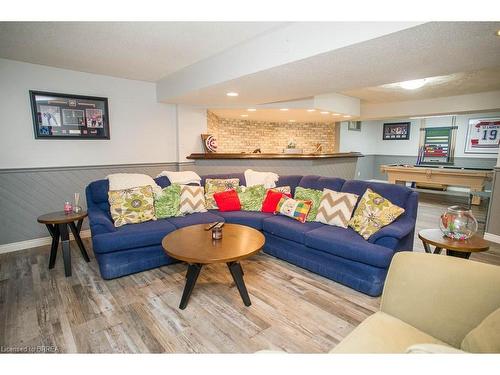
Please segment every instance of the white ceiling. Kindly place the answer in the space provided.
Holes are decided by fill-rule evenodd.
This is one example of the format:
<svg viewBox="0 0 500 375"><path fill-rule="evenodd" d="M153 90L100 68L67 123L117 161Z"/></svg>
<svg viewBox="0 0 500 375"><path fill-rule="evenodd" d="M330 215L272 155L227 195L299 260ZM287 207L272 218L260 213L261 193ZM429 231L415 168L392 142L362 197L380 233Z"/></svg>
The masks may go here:
<svg viewBox="0 0 500 375"><path fill-rule="evenodd" d="M0 57L32 63L68 69L131 79L154 82L182 68L214 55L256 36L283 25L276 22L0 22Z"/></svg>
<svg viewBox="0 0 500 375"><path fill-rule="evenodd" d="M340 121L350 120L353 118L345 118L340 114L336 114L330 113L322 115L318 109L313 112L309 112L305 109L301 109L289 108L288 111L282 111L278 108L266 109L262 109L258 108L255 112L250 112L245 108L236 109L235 107L231 109L210 109L213 113L220 117L225 118L254 121L293 122L319 122L330 123Z"/></svg>

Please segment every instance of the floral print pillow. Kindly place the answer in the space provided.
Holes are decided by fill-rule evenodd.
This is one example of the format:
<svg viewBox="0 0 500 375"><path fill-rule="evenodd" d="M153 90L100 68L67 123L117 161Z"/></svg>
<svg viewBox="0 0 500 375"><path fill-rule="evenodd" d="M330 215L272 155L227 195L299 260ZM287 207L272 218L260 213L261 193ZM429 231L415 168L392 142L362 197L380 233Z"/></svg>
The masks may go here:
<svg viewBox="0 0 500 375"><path fill-rule="evenodd" d="M207 209L219 209L213 197L213 193L221 192L229 190L234 190L239 191L239 178L233 178L231 179L206 179L205 184L205 205Z"/></svg>
<svg viewBox="0 0 500 375"><path fill-rule="evenodd" d="M362 197L355 211L353 216L349 222L349 226L357 232L367 241L372 235L378 231L383 227L395 221L400 215L404 213L404 209L393 204L387 199L368 188Z"/></svg>
<svg viewBox="0 0 500 375"><path fill-rule="evenodd" d="M154 200L153 191L151 186L142 186L128 189L108 191L108 195L110 207L110 211L115 227L119 227L128 224L145 222L152 220L156 220L154 206Z"/></svg>

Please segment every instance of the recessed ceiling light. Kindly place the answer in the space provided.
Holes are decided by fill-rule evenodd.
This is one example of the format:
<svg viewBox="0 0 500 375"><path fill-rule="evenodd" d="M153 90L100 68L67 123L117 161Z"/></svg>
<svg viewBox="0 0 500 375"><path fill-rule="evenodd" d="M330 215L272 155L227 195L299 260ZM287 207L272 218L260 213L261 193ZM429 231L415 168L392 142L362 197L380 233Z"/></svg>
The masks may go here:
<svg viewBox="0 0 500 375"><path fill-rule="evenodd" d="M314 112L317 110L313 109L307 109L307 112Z"/></svg>
<svg viewBox="0 0 500 375"><path fill-rule="evenodd" d="M244 117L248 117L248 114L242 114L239 116Z"/></svg>
<svg viewBox="0 0 500 375"><path fill-rule="evenodd" d="M350 118L352 116L349 115L345 115L342 117L346 118Z"/></svg>
<svg viewBox="0 0 500 375"><path fill-rule="evenodd" d="M341 114L337 113L333 113L332 116L338 116Z"/></svg>
<svg viewBox="0 0 500 375"><path fill-rule="evenodd" d="M236 97L240 95L236 92L227 92L226 95L230 97Z"/></svg>
<svg viewBox="0 0 500 375"><path fill-rule="evenodd" d="M324 114L329 114L329 112L327 111L322 111L319 113Z"/></svg>
<svg viewBox="0 0 500 375"><path fill-rule="evenodd" d="M281 108L280 111L287 111L290 109L286 108Z"/></svg>
<svg viewBox="0 0 500 375"><path fill-rule="evenodd" d="M293 120L287 120L291 123L295 123L297 121L295 120L291 119Z"/></svg>
<svg viewBox="0 0 500 375"><path fill-rule="evenodd" d="M419 79L406 81L400 82L397 84L402 88L408 90L414 90L423 87L427 82L428 81L424 78L425 79Z"/></svg>
<svg viewBox="0 0 500 375"><path fill-rule="evenodd" d="M257 110L254 108L250 108L246 110L250 112L254 112Z"/></svg>

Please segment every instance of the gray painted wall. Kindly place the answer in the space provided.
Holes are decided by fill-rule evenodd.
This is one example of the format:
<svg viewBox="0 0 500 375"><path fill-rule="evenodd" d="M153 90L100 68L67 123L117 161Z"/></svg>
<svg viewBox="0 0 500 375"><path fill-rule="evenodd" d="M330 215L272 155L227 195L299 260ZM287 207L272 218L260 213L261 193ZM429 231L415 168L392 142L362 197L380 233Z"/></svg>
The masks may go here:
<svg viewBox="0 0 500 375"><path fill-rule="evenodd" d="M90 182L100 179L112 173L144 173L154 177L163 170L177 170L177 163L165 163L163 164L142 164L81 167L72 167L0 170L0 245L10 243L38 238L47 237L48 233L44 225L39 224L36 220L39 215L50 212L62 210L65 201L73 202L74 193L79 191L81 198L81 206L86 208L85 193L85 188ZM88 229L88 224L85 219L83 229Z"/></svg>
<svg viewBox="0 0 500 375"><path fill-rule="evenodd" d="M500 236L500 167L496 167L494 172L493 183L492 195L489 208L489 215L487 223L487 227L486 232L495 235Z"/></svg>

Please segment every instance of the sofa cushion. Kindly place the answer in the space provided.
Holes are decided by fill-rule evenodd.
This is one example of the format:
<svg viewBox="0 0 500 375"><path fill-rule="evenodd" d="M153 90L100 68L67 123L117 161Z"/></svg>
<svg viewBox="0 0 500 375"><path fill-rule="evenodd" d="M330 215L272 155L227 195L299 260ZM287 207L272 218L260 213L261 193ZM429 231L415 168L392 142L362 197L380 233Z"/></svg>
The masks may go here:
<svg viewBox="0 0 500 375"><path fill-rule="evenodd" d="M290 197L291 197L291 195L286 193L282 193L282 192L271 189L268 189L264 200L262 203L261 211L267 213L274 213L278 204L283 196Z"/></svg>
<svg viewBox="0 0 500 375"><path fill-rule="evenodd" d="M167 220L177 228L181 228L186 226L198 224L206 224L216 222L222 222L224 221L223 217L210 212L204 212L202 213L196 213L190 214L180 217L169 218L165 220Z"/></svg>
<svg viewBox="0 0 500 375"><path fill-rule="evenodd" d="M444 343L422 331L396 318L382 312L377 312L365 320L335 347L329 353L354 353L358 354L381 353L405 353L408 347L417 344L436 344L445 345Z"/></svg>
<svg viewBox="0 0 500 375"><path fill-rule="evenodd" d="M325 177L313 175L305 176L300 180L299 186L311 189L322 190L325 188L336 191L340 191L345 181L344 179L333 177Z"/></svg>
<svg viewBox="0 0 500 375"><path fill-rule="evenodd" d="M258 230L262 230L263 220L274 216L274 214L255 211L239 211L223 212L219 212L215 211L217 215L223 217L227 223L231 223L249 226L254 228Z"/></svg>
<svg viewBox="0 0 500 375"><path fill-rule="evenodd" d="M178 184L173 184L169 186L164 188L163 187L161 194L155 194L154 198L154 202L155 214L157 218L161 218L172 217L181 215L180 208L180 204L181 186Z"/></svg>
<svg viewBox="0 0 500 375"><path fill-rule="evenodd" d="M176 227L164 219L152 221L136 224L123 225L112 232L99 234L92 236L93 246L94 253L108 253L117 251L161 244L161 242L164 236L176 229Z"/></svg>
<svg viewBox="0 0 500 375"><path fill-rule="evenodd" d="M230 174L216 174L202 175L201 178L201 186L205 186L207 178L208 179L239 179L240 184L244 186L246 185L246 182L245 178L244 173L232 173Z"/></svg>
<svg viewBox="0 0 500 375"><path fill-rule="evenodd" d="M323 191L316 219L319 222L330 225L338 226L344 228L348 228L348 223L351 217L357 202L358 196L355 194L338 192L325 188Z"/></svg>
<svg viewBox="0 0 500 375"><path fill-rule="evenodd" d="M362 196L368 188L376 192L382 196L389 199L394 204L405 209L410 194L414 192L405 186L387 183L373 182L358 180L349 180L344 183L340 191L356 194Z"/></svg>
<svg viewBox="0 0 500 375"><path fill-rule="evenodd" d="M302 223L305 223L312 206L312 201L308 200L298 200L287 197L283 195L278 203L276 208L275 213L289 217L297 220Z"/></svg>
<svg viewBox="0 0 500 375"><path fill-rule="evenodd" d="M368 264L376 267L387 268L392 260L394 253L391 249L367 242L358 234L350 228L345 229L340 227L322 225L321 227L305 233L305 245L319 250L339 256L343 258Z"/></svg>
<svg viewBox="0 0 500 375"><path fill-rule="evenodd" d="M268 233L272 234L276 236L303 244L304 242L304 234L312 230L323 226L323 224L316 222L310 222L302 223L296 220L283 216L275 216L264 220L263 225L263 230Z"/></svg>
<svg viewBox="0 0 500 375"><path fill-rule="evenodd" d="M180 214L185 214L202 213L207 211L205 205L205 191L203 187L199 186L181 185L180 200L179 211L180 209Z"/></svg>
<svg viewBox="0 0 500 375"><path fill-rule="evenodd" d="M221 192L229 190L238 190L240 181L236 178L230 179L208 179L208 177L205 181L205 205L207 209L216 209L218 208L216 203L214 197L213 198L214 193Z"/></svg>
<svg viewBox="0 0 500 375"><path fill-rule="evenodd" d="M319 207L322 195L322 190L308 188L300 187L300 186L295 189L294 199L298 200L307 201L311 201L311 207L307 215L306 221L315 221Z"/></svg>
<svg viewBox="0 0 500 375"><path fill-rule="evenodd" d="M263 201L266 195L266 188L262 185L253 185L255 186L248 187L240 186L238 193L239 199L241 203L241 209L244 211L261 211Z"/></svg>
<svg viewBox="0 0 500 375"><path fill-rule="evenodd" d="M290 186L291 190L291 194L293 195L295 189L299 184L303 176L299 175L286 175L282 176L279 176L279 178L276 184L277 187L286 186Z"/></svg>

